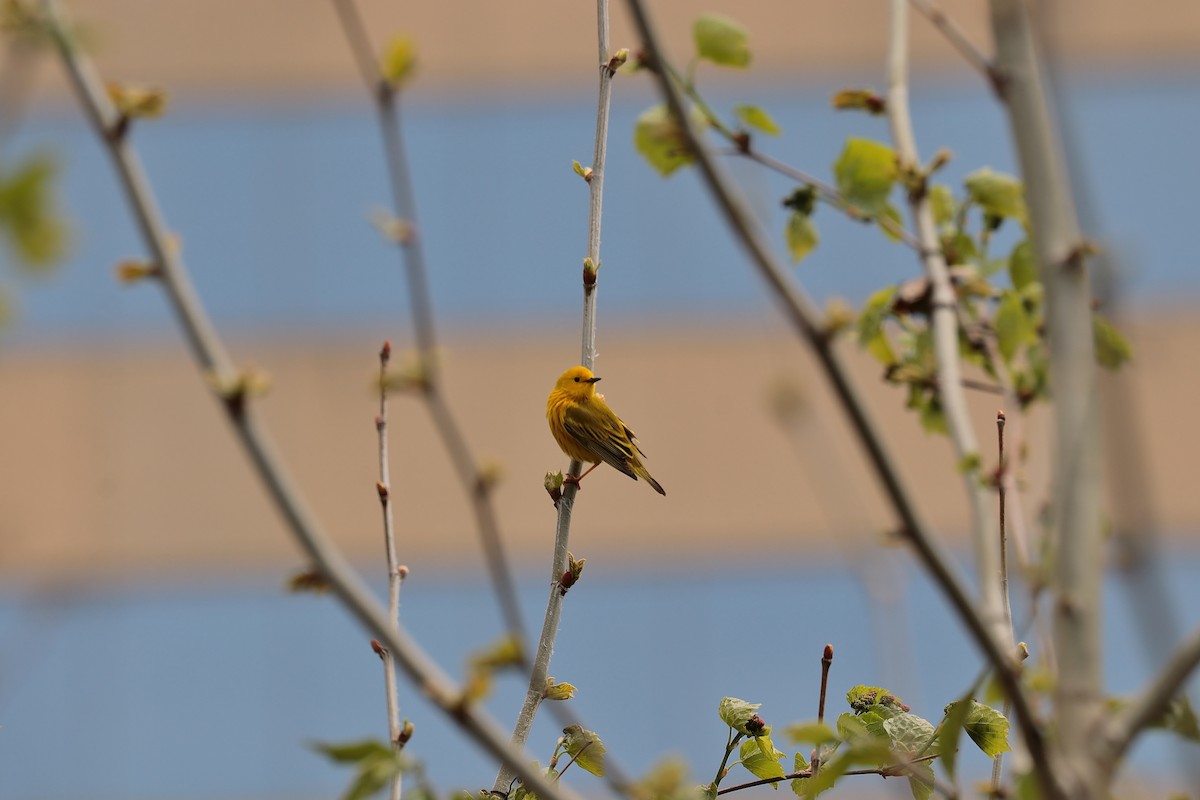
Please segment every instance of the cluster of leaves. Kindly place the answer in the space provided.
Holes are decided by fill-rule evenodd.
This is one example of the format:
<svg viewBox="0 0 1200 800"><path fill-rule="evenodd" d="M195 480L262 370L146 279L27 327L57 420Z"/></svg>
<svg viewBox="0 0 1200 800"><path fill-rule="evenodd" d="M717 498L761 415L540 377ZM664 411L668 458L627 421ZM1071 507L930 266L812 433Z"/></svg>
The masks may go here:
<svg viewBox="0 0 1200 800"><path fill-rule="evenodd" d="M810 177L782 200L788 214L783 236L793 263L801 262L818 247L821 238L812 218L820 200L851 218L876 225L891 239L919 247L906 232L895 196L929 201L936 220L940 242L957 294L962 359L979 370L982 384L997 392L1011 392L1023 408L1050 395L1045 335L1043 290L1029 237L1029 221L1021 181L983 167L967 176L959 192L932 178L950 159L949 151L939 151L928 165L903 168L890 145L864 138L850 138L832 167L832 185ZM930 323L930 285L925 278L880 290L867 301L856 322L860 344L881 363L887 381L907 387L907 405L916 411L927 431L944 431ZM696 52L683 76L666 64L649 66L664 70L690 100L689 119L696 130L710 130L730 143L737 154L753 155L752 132L778 135L781 130L769 114L757 106L737 105L731 122L724 121L698 93L694 79L699 61L727 68L746 68L752 59L746 32L734 22L711 14L696 20L692 31ZM635 123L635 146L651 166L665 176L695 161L680 122L661 104L645 111ZM1093 324L1097 361L1112 370L1131 358L1130 344L1097 312ZM886 99L867 88L839 91L833 98L833 108L879 115L887 112ZM989 251L1000 230L1006 229L1006 252L998 256Z"/></svg>
<svg viewBox="0 0 1200 800"><path fill-rule="evenodd" d="M47 156L35 155L11 165L0 164L0 236L13 256L13 261L30 271L41 272L59 262L65 255L68 243L67 225L54 200L55 163ZM4 297L0 294L0 324L5 320L5 308Z"/></svg>
<svg viewBox="0 0 1200 800"><path fill-rule="evenodd" d="M433 800L437 796L425 778L421 764L389 746L386 742L374 738L345 743L316 743L311 746L337 764L354 767L354 776L349 787L342 796L342 800L363 800L374 795L390 785L393 778L398 775L407 775L415 779L415 785L405 789L405 797L411 800Z"/></svg>
<svg viewBox="0 0 1200 800"><path fill-rule="evenodd" d="M934 783L933 761L939 761L952 779L956 772L958 742L963 731L989 759L1007 751L1009 723L997 710L966 697L945 707L942 721L937 726L917 715L884 688L859 685L845 695L851 710L838 716L835 728L821 722L789 725L783 732L792 742L812 746L808 755L798 751L793 755L791 772L786 772L782 762L788 756L776 748L770 737L771 729L755 714L760 705L726 697L720 702L720 716L731 731L725 759L716 780L701 790L707 798L715 798L719 785L733 766L740 765L760 780L788 781L797 797L810 800L831 787L851 770L888 777L906 776L915 800L925 800L932 794ZM726 767L731 750L740 743L739 760Z"/></svg>
<svg viewBox="0 0 1200 800"><path fill-rule="evenodd" d="M543 775L552 781L557 781L570 766L575 765L593 775L600 777L605 776L605 763L606 749L598 734L577 724L566 726L557 742L549 764ZM509 793L510 800L536 800L536 796L519 783ZM564 756L567 760L560 770L559 763Z"/></svg>

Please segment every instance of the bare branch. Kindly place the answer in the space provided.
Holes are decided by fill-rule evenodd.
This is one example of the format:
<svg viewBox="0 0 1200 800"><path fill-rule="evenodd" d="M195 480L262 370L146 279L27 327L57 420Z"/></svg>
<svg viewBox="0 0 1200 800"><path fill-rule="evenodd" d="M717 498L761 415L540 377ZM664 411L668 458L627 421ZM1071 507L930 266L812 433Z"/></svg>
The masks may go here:
<svg viewBox="0 0 1200 800"><path fill-rule="evenodd" d="M423 382L422 396L452 462L454 470L472 506L492 583L508 631L517 641L524 642L525 636L516 590L503 545L489 484L482 476L479 465L443 392L436 355L437 341L423 248L416 216L416 205L405 149L396 88L385 81L377 64L375 52L354 0L334 0L335 7L365 84L374 100L382 137L396 217L405 225L406 234L398 242L404 265Z"/></svg>
<svg viewBox="0 0 1200 800"><path fill-rule="evenodd" d="M161 280L197 365L214 386L237 436L293 536L351 613L388 648L420 692L441 709L491 756L512 766L529 788L541 797L568 800L577 796L565 788L551 783L531 766L527 756L510 745L494 721L482 711L463 702L460 691L409 635L391 620L313 516L281 463L268 436L259 427L244 391L221 389L238 384L232 363L192 287L182 258L170 243L162 215L142 169L140 160L123 135L118 117L89 59L77 49L64 28L56 0L42 0L45 22L73 88L100 141L110 155L145 244L159 266Z"/></svg>
<svg viewBox="0 0 1200 800"><path fill-rule="evenodd" d="M1100 480L1091 297L1083 237L1080 230L1062 148L1045 92L1026 5L1022 0L990 0L991 22L996 48L997 87L1007 110L1023 178L1034 247L1046 296L1046 323L1051 377L1054 389L1053 495L1055 528L1055 586L1058 596L1054 608L1055 648L1061 678L1056 687L1056 743L1065 791L1103 794L1103 770L1091 762L1089 734L1102 712L1101 585L1103 550L1100 510Z"/></svg>
<svg viewBox="0 0 1200 800"><path fill-rule="evenodd" d="M935 26L960 53L972 67L989 80L993 80L993 71L991 62L969 38L959 25L930 0L910 0L911 4Z"/></svg>

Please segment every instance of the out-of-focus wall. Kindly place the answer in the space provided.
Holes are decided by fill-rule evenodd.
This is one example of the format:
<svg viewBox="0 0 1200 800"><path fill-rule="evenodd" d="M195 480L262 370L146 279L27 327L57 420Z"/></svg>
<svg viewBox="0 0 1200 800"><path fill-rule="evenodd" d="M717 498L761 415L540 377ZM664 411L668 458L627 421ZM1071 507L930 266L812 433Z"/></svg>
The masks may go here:
<svg viewBox="0 0 1200 800"><path fill-rule="evenodd" d="M111 76L227 96L309 92L343 88L358 81L331 3L320 0L87 0L70 4ZM500 86L592 85L588 70L562 69L596 59L596 54L564 32L593 30L596 20L594 3L545 0L399 3L388 0L366 0L359 4L377 42L397 33L411 34L419 43L422 77L415 92L438 92L450 87L479 90ZM799 81L815 70L877 72L886 52L888 5L880 0L766 0L759 2L660 0L648 4L672 53L689 53L690 21L701 12L723 11L746 26L753 34L754 68L758 77L795 74ZM1149 6L1114 0L1059 0L1033 4L1045 21L1060 56L1079 65L1195 61L1200 51L1200 6L1190 0L1158 0ZM942 69L959 58L939 33L913 14L913 62L916 67ZM938 4L985 50L989 47L986 3L975 0L946 0ZM638 47L622 1L612 3L613 47Z"/></svg>

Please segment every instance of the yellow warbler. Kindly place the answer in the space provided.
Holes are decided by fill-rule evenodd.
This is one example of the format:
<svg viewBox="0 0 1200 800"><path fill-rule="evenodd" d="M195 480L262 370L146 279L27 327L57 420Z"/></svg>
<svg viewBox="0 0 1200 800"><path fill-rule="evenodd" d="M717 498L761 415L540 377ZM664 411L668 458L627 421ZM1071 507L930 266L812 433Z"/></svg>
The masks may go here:
<svg viewBox="0 0 1200 800"><path fill-rule="evenodd" d="M567 475L564 481L576 484L602 462L606 463L634 479L643 478L659 493L665 495L663 488L650 474L641 461L642 453L633 432L608 406L601 395L595 393L595 383L601 379L585 367L577 366L563 372L547 400L547 417L552 434L562 450L572 459L585 463L591 462L593 466L577 477Z"/></svg>

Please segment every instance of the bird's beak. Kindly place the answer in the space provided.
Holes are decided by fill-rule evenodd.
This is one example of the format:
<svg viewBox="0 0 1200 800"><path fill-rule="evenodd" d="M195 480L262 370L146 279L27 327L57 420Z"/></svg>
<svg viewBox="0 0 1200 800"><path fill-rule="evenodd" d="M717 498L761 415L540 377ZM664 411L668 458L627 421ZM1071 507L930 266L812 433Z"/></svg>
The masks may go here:
<svg viewBox="0 0 1200 800"><path fill-rule="evenodd" d="M594 384L594 383L599 381L602 379L599 377L594 376L585 380L587 381L585 382Z"/></svg>

